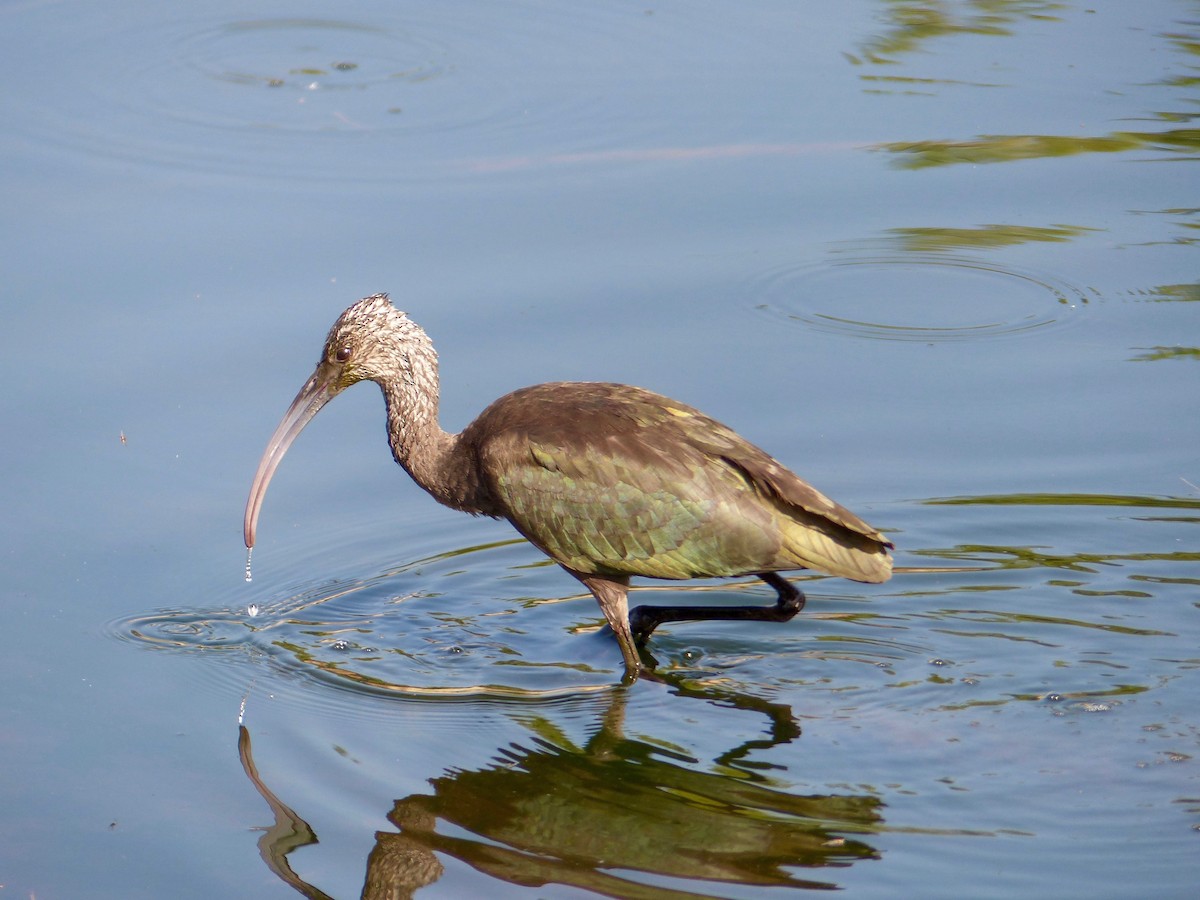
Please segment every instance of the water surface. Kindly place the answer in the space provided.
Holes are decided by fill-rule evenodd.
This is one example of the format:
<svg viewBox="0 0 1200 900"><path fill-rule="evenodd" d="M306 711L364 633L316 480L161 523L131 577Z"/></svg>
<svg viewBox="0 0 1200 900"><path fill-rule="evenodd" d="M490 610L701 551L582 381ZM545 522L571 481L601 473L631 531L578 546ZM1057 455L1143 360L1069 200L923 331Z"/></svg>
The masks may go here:
<svg viewBox="0 0 1200 900"><path fill-rule="evenodd" d="M3 601L0 882L17 897L293 896L760 897L839 888L857 896L1193 896L1200 881L1197 678L1200 662L1200 285L1197 281L1196 114L1200 8L1186 0L1090 5L1069 2L592 4L490 3L445 10L414 4L91 7L69 0L8 4L3 19L4 366ZM593 601L506 526L439 509L388 458L379 396L369 384L342 396L305 432L276 475L260 523L252 584L242 580L241 509L262 445L316 359L327 326L354 299L383 289L428 330L442 355L444 425L457 430L502 391L549 379L623 380L668 393L729 423L895 540L897 576L879 587L800 574L809 606L792 624L681 623L654 634L655 675L622 688L619 654ZM636 602L769 603L759 583L643 583Z"/></svg>

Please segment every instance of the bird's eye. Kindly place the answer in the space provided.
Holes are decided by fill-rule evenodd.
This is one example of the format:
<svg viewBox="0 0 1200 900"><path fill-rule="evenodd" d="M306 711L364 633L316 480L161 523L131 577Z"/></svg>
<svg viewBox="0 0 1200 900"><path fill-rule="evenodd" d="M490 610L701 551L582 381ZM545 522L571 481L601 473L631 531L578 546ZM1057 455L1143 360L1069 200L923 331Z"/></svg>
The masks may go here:
<svg viewBox="0 0 1200 900"><path fill-rule="evenodd" d="M342 346L337 349L335 356L336 361L344 363L350 358L351 352L348 347Z"/></svg>

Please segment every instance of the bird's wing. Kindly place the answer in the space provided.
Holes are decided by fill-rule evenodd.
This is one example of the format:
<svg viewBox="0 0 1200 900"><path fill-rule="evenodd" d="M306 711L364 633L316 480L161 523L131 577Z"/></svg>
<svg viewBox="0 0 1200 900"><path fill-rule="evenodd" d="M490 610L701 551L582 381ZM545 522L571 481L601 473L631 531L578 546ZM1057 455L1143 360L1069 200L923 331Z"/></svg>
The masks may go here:
<svg viewBox="0 0 1200 900"><path fill-rule="evenodd" d="M711 460L716 459L740 473L755 495L765 499L776 511L772 524L782 543L778 568L804 567L860 581L885 582L892 573L891 542L860 518L807 483L760 448L750 443L722 424L695 412L702 425L687 431L688 440Z"/></svg>
<svg viewBox="0 0 1200 900"><path fill-rule="evenodd" d="M803 482L762 451L702 413L649 392L613 385L554 385L552 390L528 389L497 402L477 421L482 435L477 443L480 464L507 516L520 531L555 560L577 571L673 578L731 575L812 565L829 570L823 554L801 560L787 551L786 506L797 506L810 513L796 529L810 530L810 520L882 541L877 532Z"/></svg>
<svg viewBox="0 0 1200 900"><path fill-rule="evenodd" d="M757 447L742 442L740 446L721 455L728 463L741 469L747 478L760 490L784 504L801 509L811 514L825 518L837 525L892 547L883 535L852 512L834 501L798 477L789 469Z"/></svg>

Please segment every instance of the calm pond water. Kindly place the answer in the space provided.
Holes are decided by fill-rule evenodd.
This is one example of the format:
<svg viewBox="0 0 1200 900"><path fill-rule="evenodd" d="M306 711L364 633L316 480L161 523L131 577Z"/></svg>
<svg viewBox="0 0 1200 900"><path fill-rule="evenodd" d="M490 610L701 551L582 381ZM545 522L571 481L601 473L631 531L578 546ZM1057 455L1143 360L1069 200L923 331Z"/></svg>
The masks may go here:
<svg viewBox="0 0 1200 900"><path fill-rule="evenodd" d="M120 4L18 0L0 6L3 373L0 787L0 894L16 898L251 897L763 897L837 888L852 896L1194 897L1200 884L1200 131L1200 4L1183 0L1129 2L549 3ZM457 429L503 391L551 379L619 380L666 392L727 422L894 539L898 574L884 586L805 577L809 606L793 623L680 623L654 635L655 676L621 688L619 654L594 602L506 526L440 509L390 461L377 391L367 384L338 399L301 437L276 476L262 516L252 584L242 580L241 511L258 456L338 313L357 297L385 289L428 330L442 355L444 425ZM638 602L769 602L760 583L643 583Z"/></svg>

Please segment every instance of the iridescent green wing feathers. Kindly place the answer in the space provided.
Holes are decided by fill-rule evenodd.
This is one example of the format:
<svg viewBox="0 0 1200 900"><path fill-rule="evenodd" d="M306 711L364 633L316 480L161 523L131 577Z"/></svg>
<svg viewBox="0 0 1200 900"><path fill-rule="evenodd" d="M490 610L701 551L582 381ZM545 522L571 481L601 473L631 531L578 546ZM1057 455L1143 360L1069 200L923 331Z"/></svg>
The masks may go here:
<svg viewBox="0 0 1200 900"><path fill-rule="evenodd" d="M682 579L807 568L864 581L885 581L892 567L886 540L857 517L812 488L764 452L697 410L647 391L617 385L560 383L524 389L497 400L463 435L472 441L498 508L532 542L561 564L581 573Z"/></svg>

